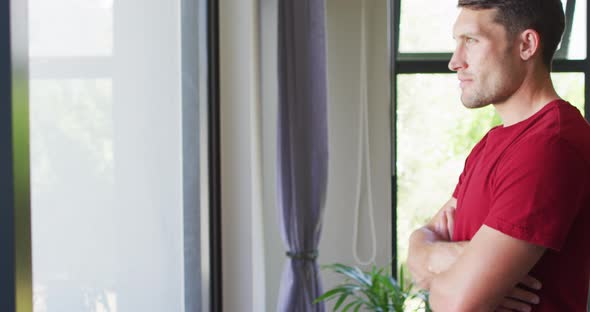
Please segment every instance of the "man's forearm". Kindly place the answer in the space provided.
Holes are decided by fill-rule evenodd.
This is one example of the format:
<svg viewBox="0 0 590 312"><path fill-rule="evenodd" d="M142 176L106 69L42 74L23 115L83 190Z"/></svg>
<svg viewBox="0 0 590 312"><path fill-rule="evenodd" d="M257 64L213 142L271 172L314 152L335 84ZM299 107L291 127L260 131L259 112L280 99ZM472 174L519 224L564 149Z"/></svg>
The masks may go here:
<svg viewBox="0 0 590 312"><path fill-rule="evenodd" d="M467 242L452 242L448 241L448 237L443 236L426 226L413 232L410 238L409 252L407 265L417 285L421 288L428 290L432 279L438 274L447 270L458 258Z"/></svg>

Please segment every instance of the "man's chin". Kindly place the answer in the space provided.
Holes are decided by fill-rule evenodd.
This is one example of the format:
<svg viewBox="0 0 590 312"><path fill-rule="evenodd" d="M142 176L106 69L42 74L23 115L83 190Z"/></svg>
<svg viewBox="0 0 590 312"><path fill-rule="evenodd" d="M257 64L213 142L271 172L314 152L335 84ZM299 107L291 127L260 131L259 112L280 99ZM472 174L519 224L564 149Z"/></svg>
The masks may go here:
<svg viewBox="0 0 590 312"><path fill-rule="evenodd" d="M490 103L485 102L487 101L482 101L477 99L473 99L467 98L464 96L462 96L461 99L463 106L469 109L473 109L482 108L488 106Z"/></svg>

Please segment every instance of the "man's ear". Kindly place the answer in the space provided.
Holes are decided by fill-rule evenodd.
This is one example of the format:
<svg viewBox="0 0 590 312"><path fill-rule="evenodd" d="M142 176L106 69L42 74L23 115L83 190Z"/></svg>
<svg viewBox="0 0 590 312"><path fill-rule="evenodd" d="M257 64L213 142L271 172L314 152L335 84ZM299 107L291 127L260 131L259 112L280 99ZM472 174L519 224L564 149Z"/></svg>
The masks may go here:
<svg viewBox="0 0 590 312"><path fill-rule="evenodd" d="M538 32L532 29L525 29L520 35L521 42L520 45L520 55L521 59L525 61L529 60L536 54L540 53L540 43L541 45L540 38Z"/></svg>

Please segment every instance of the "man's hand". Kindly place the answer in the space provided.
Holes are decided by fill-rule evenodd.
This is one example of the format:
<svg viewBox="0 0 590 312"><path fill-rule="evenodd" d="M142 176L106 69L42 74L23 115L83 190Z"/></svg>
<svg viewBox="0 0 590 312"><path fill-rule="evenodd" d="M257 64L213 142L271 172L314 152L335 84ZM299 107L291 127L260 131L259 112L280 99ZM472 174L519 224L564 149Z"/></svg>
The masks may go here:
<svg viewBox="0 0 590 312"><path fill-rule="evenodd" d="M454 215L456 207L453 205L448 205L443 208L438 218L432 219L435 224L435 230L442 240L443 241L452 241L454 224Z"/></svg>
<svg viewBox="0 0 590 312"><path fill-rule="evenodd" d="M531 311L532 305L540 303L540 297L536 294L530 290L526 290L523 286L533 290L539 290L542 286L541 282L529 275L528 275L506 296L500 306L496 311L502 312L503 311L519 311L526 312Z"/></svg>

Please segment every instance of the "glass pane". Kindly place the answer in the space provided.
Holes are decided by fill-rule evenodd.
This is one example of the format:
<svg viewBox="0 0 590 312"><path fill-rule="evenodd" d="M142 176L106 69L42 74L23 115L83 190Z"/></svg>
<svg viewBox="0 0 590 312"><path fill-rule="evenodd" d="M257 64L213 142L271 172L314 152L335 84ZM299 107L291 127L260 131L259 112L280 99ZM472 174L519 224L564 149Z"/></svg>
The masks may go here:
<svg viewBox="0 0 590 312"><path fill-rule="evenodd" d="M584 107L585 103L584 98L584 89L585 81L583 73L553 73L551 74L554 86L558 94L565 100L571 103L572 105L577 107L582 114L586 113L585 112Z"/></svg>
<svg viewBox="0 0 590 312"><path fill-rule="evenodd" d="M575 3L575 8L572 23L572 28L571 33L567 47L567 51L558 51L556 55L556 59L571 59L576 60L581 59L585 59L587 54L586 48L587 46L586 34L587 20L586 12L587 0L577 0ZM565 37L559 48L565 47ZM562 1L565 10L568 0Z"/></svg>
<svg viewBox="0 0 590 312"><path fill-rule="evenodd" d="M48 80L34 80L30 82L32 216L34 291L34 311L92 311L100 306L107 309L116 309L118 299L116 288L115 264L124 253L112 252L118 248L118 236L122 233L113 217L115 212L114 201L115 196L113 150L112 85L110 79L92 80L77 79L68 81Z"/></svg>
<svg viewBox="0 0 590 312"><path fill-rule="evenodd" d="M411 231L424 224L450 197L463 168L465 159L472 148L490 128L502 122L492 106L481 109L471 110L464 108L460 101L460 91L455 74L398 74L397 125L397 152L398 200L397 207L398 261L403 262L407 259L408 241ZM566 100L570 102L583 112L584 102L584 75L580 73L552 73L557 92Z"/></svg>
<svg viewBox="0 0 590 312"><path fill-rule="evenodd" d="M404 261L407 257L408 239L411 231L424 224L450 197L464 165L464 160L473 146L491 127L501 123L492 106L475 110L467 110L460 101L460 92L455 74L412 74L408 75L398 75L397 128L397 153L398 199L397 207L398 219L397 224L399 261Z"/></svg>
<svg viewBox="0 0 590 312"><path fill-rule="evenodd" d="M86 70L94 58L79 60L65 79L58 66L47 66L41 74L31 67L31 77L43 77L30 82L31 173L34 312L61 312L184 311L185 275L183 208L183 164L181 84L180 1L138 0L118 0L111 8L114 21L119 21L112 38L118 54L106 59L112 69L108 76L100 77ZM96 45L86 46L75 36L59 33L59 41L42 41L41 51L68 52L54 46L66 41L68 47L75 47L75 53L104 53L98 41L110 36L109 29L91 18L82 24L75 1L66 1L72 8L67 14L77 15L75 19L53 20L55 11L41 11L31 16L31 23L36 24L36 18L45 13L56 23L64 23L63 27L99 30ZM200 250L191 250L192 255Z"/></svg>
<svg viewBox="0 0 590 312"><path fill-rule="evenodd" d="M405 1L401 0L401 6L399 51L402 53L431 53L452 52L455 46L455 42L452 38L452 27L458 12L455 2L424 0L411 0Z"/></svg>
<svg viewBox="0 0 590 312"><path fill-rule="evenodd" d="M75 56L105 56L112 55L113 45L113 0L97 0L87 1L65 0L29 0L29 43L30 55L34 57Z"/></svg>

